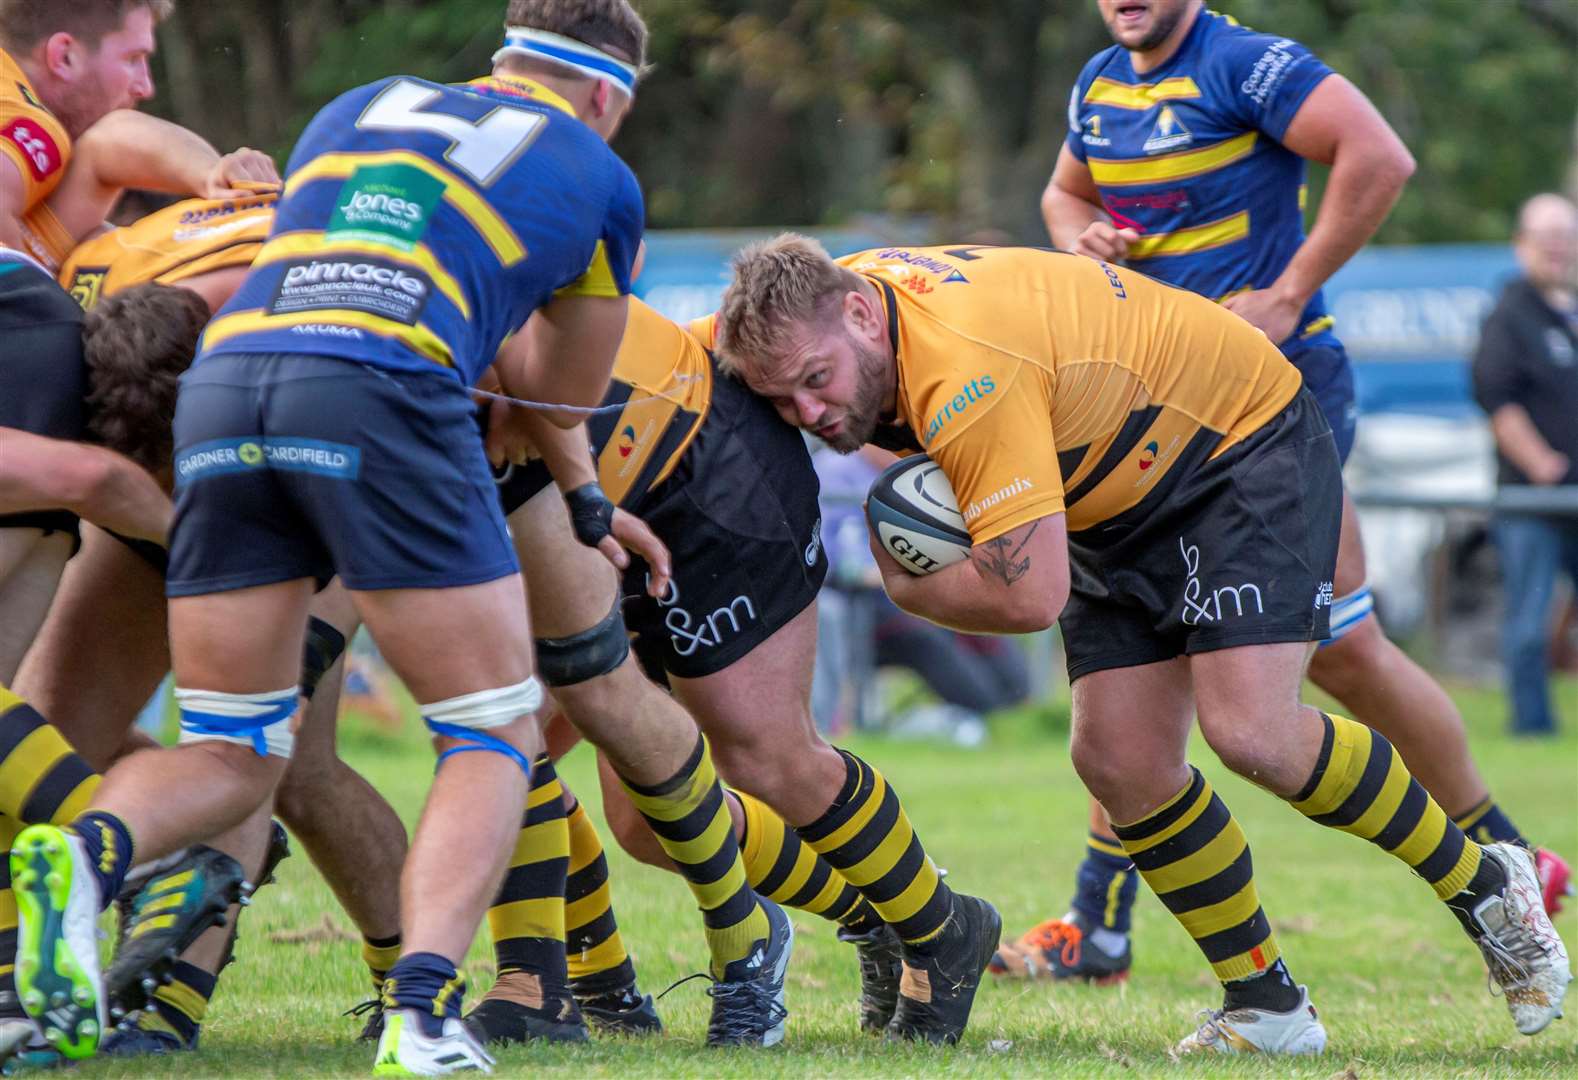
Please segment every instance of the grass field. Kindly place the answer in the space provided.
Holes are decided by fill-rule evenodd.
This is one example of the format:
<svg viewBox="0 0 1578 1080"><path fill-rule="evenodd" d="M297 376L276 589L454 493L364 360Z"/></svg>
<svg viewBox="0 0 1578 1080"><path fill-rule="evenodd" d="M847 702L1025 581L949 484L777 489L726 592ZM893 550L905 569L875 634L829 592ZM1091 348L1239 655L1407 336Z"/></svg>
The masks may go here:
<svg viewBox="0 0 1578 1080"><path fill-rule="evenodd" d="M794 913L799 937L789 977L790 1029L785 1045L770 1051L708 1051L702 1046L708 1002L698 982L679 989L660 1004L669 1033L656 1041L602 1041L575 1048L522 1048L500 1055L500 1072L507 1075L778 1076L1134 1076L1578 1076L1578 1011L1532 1040L1517 1034L1500 1000L1487 995L1481 960L1424 884L1388 856L1353 838L1315 826L1269 796L1230 776L1198 745L1194 757L1243 823L1257 856L1258 885L1295 977L1308 983L1331 1037L1328 1054L1314 1061L1170 1060L1165 1048L1193 1026L1196 1010L1219 1003L1219 992L1187 935L1143 888L1136 913L1136 965L1126 987L1101 989L986 982L963 1046L950 1050L885 1045L855 1032L855 957L820 919ZM882 767L901 792L932 855L951 871L950 883L996 902L1011 934L1066 905L1084 830L1085 800L1060 738L1025 718L1011 718L982 749L962 751L940 744L857 741L850 745ZM303 856L287 861L244 922L238 962L224 974L199 1053L169 1060L92 1064L84 1077L370 1075L372 1049L353 1042L360 1021L339 1015L367 995L354 931ZM1568 730L1555 741L1519 742L1502 737L1499 696L1481 691L1460 692L1479 760L1505 807L1530 835L1572 857L1578 852L1578 687L1569 680L1560 693ZM610 853L617 913L649 992L706 965L698 925L680 880ZM433 766L414 724L398 739L352 724L343 749L411 820L418 810ZM560 770L592 804L597 797L589 753L580 747ZM473 1002L491 981L490 955L481 941L465 964ZM1570 908L1556 923L1570 945L1578 942L1578 912Z"/></svg>

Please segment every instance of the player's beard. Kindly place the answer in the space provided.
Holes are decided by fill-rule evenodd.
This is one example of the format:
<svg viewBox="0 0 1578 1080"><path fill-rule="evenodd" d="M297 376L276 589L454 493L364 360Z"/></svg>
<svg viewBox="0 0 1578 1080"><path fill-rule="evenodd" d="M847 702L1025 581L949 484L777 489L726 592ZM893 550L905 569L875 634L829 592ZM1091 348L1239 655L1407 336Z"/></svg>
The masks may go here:
<svg viewBox="0 0 1578 1080"><path fill-rule="evenodd" d="M827 445L840 454L849 454L857 451L871 440L879 421L885 400L887 380L884 376L889 362L879 353L852 342L857 362L857 383L853 400L843 415L842 431L826 441Z"/></svg>
<svg viewBox="0 0 1578 1080"><path fill-rule="evenodd" d="M1127 47L1130 51L1141 52L1148 52L1161 46L1174 31L1188 9L1189 5L1186 0L1170 10L1158 12L1150 30L1139 43Z"/></svg>
<svg viewBox="0 0 1578 1080"><path fill-rule="evenodd" d="M90 70L62 92L52 110L60 121L70 138L74 140L101 118L116 107L130 107L130 103L120 106L106 103L106 95L101 77Z"/></svg>

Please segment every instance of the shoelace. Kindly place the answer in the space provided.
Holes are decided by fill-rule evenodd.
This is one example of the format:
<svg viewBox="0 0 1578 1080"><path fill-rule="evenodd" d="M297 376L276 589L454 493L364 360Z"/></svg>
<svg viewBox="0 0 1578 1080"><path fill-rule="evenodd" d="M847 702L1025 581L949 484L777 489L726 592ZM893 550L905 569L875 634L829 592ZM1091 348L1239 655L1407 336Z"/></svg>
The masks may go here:
<svg viewBox="0 0 1578 1080"><path fill-rule="evenodd" d="M788 1017L788 1009L776 1000L776 994L761 981L724 982L705 972L699 972L678 979L656 996L659 1001L677 987L697 979L708 980L707 994L722 1005L725 1011L718 1024L721 1034L730 1039L759 1039L770 1028Z"/></svg>
<svg viewBox="0 0 1578 1080"><path fill-rule="evenodd" d="M374 998L362 1002L345 1011L340 1015L350 1017L361 1017L368 1013L382 1008L382 998Z"/></svg>
<svg viewBox="0 0 1578 1080"><path fill-rule="evenodd" d="M1058 951L1064 964L1070 966L1077 965L1080 955L1083 932L1078 925L1060 919L1049 919L1033 928L1025 935L1031 944L1047 952Z"/></svg>
<svg viewBox="0 0 1578 1080"><path fill-rule="evenodd" d="M1198 1023L1196 1037L1201 1043L1207 1045L1213 1042L1219 1042L1225 1044L1230 1042L1227 1031L1222 1023L1227 1010L1219 1009L1200 1009L1197 1014ZM1209 1031L1209 1038L1201 1037Z"/></svg>

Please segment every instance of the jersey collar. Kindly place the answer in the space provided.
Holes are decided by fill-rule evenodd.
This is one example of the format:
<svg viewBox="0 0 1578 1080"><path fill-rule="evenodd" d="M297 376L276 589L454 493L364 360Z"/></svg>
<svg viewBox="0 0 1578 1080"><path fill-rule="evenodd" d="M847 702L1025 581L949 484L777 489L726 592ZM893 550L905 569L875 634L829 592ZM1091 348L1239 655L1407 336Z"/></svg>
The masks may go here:
<svg viewBox="0 0 1578 1080"><path fill-rule="evenodd" d="M871 441L874 445L891 450L923 450L906 416L903 370L900 360L900 324L897 294L889 283L882 279L868 274L863 276L878 287L886 314L889 339L895 361L896 397L895 405L897 417L878 417L878 425Z"/></svg>
<svg viewBox="0 0 1578 1080"><path fill-rule="evenodd" d="M576 115L574 108L565 98L535 80L521 76L495 74L470 80L467 86L485 89L492 87L500 88L512 95L525 98L557 109L573 117Z"/></svg>

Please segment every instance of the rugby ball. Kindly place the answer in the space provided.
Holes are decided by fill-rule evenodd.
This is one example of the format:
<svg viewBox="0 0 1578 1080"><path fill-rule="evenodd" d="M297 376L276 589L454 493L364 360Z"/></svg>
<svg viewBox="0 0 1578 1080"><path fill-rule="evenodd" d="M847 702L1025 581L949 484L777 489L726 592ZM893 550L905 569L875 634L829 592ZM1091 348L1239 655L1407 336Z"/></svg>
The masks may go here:
<svg viewBox="0 0 1578 1080"><path fill-rule="evenodd" d="M968 557L972 544L950 483L938 464L923 453L899 459L879 476L869 492L866 507L869 526L885 550L911 573L924 576Z"/></svg>

